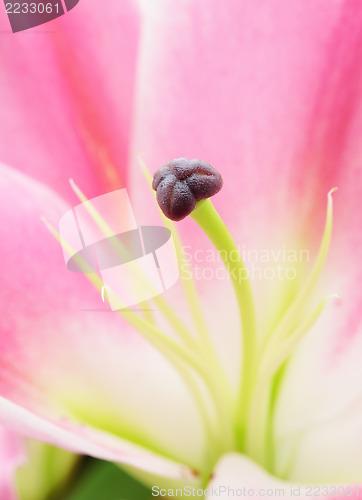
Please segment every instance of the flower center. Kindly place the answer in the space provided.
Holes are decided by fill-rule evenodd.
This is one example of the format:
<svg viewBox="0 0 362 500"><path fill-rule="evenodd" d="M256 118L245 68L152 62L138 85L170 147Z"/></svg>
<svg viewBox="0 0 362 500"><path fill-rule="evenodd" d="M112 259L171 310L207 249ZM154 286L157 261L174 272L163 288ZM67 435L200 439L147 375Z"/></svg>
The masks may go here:
<svg viewBox="0 0 362 500"><path fill-rule="evenodd" d="M171 337L157 326L152 317L139 315L134 311L122 310L116 311L169 360L183 379L200 413L204 426L207 445L203 467L196 472L207 481L214 466L221 454L231 451L239 451L247 454L269 470L273 471L273 411L277 394L280 387L285 365L308 330L317 320L328 300L336 295L325 297L305 316L305 306L324 266L331 238L333 213L332 194L335 188L328 193L326 222L319 252L312 272L273 330L259 343L257 333L257 321L251 284L248 279L239 280L238 275L247 276L246 269L238 248L226 226L208 197L217 193L222 187L222 176L210 165L201 161L182 158L171 162L157 172L153 180L141 159L140 162L149 183L157 192L156 196L164 215L164 223L172 232L178 254L182 253L181 241L174 223L168 219L180 220L191 212L191 216L208 237L219 253L229 273L237 301L241 324L242 355L237 393L233 389L211 339L194 282L188 279L181 280L196 332L191 332L174 310L161 295L152 299L158 309L178 336L178 341ZM107 224L88 201L90 215L106 236L110 232ZM87 273L87 277L100 293L103 289L102 280L96 275ZM82 202L88 200L72 180L71 187ZM51 233L60 241L58 232L44 220ZM75 253L68 243L62 239L62 244L70 254ZM78 266L87 270L87 264L79 257ZM144 276L139 276L143 285L148 285ZM189 270L183 266L183 271L190 275ZM190 456L190 468L195 467ZM177 460L177 456L167 457Z"/></svg>
<svg viewBox="0 0 362 500"><path fill-rule="evenodd" d="M333 207L332 194L337 188L333 188L328 194L326 221L321 244L313 270L275 327L259 345L257 338L257 322L251 285L248 279L238 280L239 275L247 276L247 272L238 248L226 226L208 198L199 201L190 215L209 238L219 253L230 275L237 300L241 322L242 354L238 395L234 400L232 407L234 414L232 423L234 440L233 445L238 450L247 454L272 472L273 467L273 411L277 394L280 388L285 366L305 334L318 319L328 301L339 296L332 294L326 297L313 307L309 314L305 315L306 306L325 264L331 237L333 216ZM184 169L201 161L182 158L170 162L155 174L153 188L159 193L161 174L177 171L177 165L181 161ZM157 196L161 209L167 214L162 208L170 203L165 199L167 192L161 187L162 196ZM179 197L184 196L180 190ZM209 196L215 194L211 191Z"/></svg>

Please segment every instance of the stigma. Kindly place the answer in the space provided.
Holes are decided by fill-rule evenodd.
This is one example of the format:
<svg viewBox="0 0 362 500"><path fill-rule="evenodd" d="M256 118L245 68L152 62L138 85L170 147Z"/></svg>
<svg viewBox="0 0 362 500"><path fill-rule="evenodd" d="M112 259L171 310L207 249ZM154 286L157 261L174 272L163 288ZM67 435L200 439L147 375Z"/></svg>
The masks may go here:
<svg viewBox="0 0 362 500"><path fill-rule="evenodd" d="M161 209L165 216L174 221L180 221L190 214L195 208L198 201L211 197L220 191L223 185L223 180L221 174L212 166L203 160L182 158L171 160L155 172L153 179L152 187L156 192L157 201Z"/></svg>

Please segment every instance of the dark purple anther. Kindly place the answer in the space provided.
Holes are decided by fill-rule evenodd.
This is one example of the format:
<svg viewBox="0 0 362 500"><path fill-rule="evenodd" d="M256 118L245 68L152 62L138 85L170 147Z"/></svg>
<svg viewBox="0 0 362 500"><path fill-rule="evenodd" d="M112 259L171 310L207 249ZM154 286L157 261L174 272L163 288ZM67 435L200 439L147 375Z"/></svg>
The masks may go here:
<svg viewBox="0 0 362 500"><path fill-rule="evenodd" d="M172 220L177 221L182 220L193 211L198 201L208 198L219 192L223 184L223 180L219 172L209 164L201 160L194 159L190 160L186 158L178 158L167 163L155 172L152 185L157 194L157 200L160 207L165 216Z"/></svg>

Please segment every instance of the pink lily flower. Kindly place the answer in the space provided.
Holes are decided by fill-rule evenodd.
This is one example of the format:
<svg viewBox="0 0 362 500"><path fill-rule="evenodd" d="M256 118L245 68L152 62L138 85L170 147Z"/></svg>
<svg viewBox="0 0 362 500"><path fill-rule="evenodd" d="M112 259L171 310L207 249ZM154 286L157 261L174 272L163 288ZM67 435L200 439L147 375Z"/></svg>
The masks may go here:
<svg viewBox="0 0 362 500"><path fill-rule="evenodd" d="M0 327L0 421L20 433L64 448L125 464L150 484L208 486L207 498L217 498L213 487L254 488L254 498L263 496L259 489L303 487L305 497L319 496L313 485L330 487L324 496L354 498L361 478L362 443L360 299L359 294L361 235L360 191L362 183L361 157L362 102L360 73L362 6L348 0L318 0L262 2L258 0L200 0L97 2L89 0L49 25L53 32L2 36L0 95L2 114L0 141L1 177L1 233L0 260L3 264ZM177 156L206 159L222 173L224 186L214 203L247 260L261 268L250 280L255 303L257 332L245 323L242 355L237 305L229 279L220 279L220 262L215 259L208 239L190 218L178 224L197 282L198 297L206 315L209 354L204 353L211 399L201 383L199 399L186 383L184 363L173 363L116 314L98 314L89 310L99 308L99 293L81 276L67 272L59 246L39 221L42 214L55 225L65 211L77 203L69 188L68 179L73 176L89 198L126 185L141 223L159 223L159 212L137 161L141 151L153 171ZM238 403L240 375L248 348L244 341L247 328L254 331L253 342L267 349L252 356L241 407ZM164 296L189 327L191 315L180 283ZM269 343L277 331L284 342L296 332L300 335L282 363L273 365L282 345ZM324 231L326 196L335 185L339 190L335 196L332 233L332 195ZM177 338L156 310L155 321L171 338ZM275 372L267 382L260 376L259 363ZM333 491L332 485L353 486L354 490ZM337 291L343 300L325 300ZM195 389L194 369L186 369ZM2 29L7 30L7 18L2 18ZM321 254L329 248L327 261ZM276 276L281 262L284 272Z"/></svg>

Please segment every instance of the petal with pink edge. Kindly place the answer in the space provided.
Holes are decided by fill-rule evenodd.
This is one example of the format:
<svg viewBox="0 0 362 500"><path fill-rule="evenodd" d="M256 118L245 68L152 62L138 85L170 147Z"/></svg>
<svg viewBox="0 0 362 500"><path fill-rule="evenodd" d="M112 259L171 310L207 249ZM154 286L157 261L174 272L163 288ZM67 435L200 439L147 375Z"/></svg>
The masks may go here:
<svg viewBox="0 0 362 500"><path fill-rule="evenodd" d="M10 164L56 189L69 200L68 178L76 175L90 197L97 194L97 186L104 190L115 189L126 182L133 107L132 107L140 22L136 3L132 0L110 0L100 5L97 0L89 0L79 3L74 10L50 23L17 35L5 33L9 28L9 22L5 14L1 16L0 64L2 77L0 83L0 106L2 110L2 118L0 126L0 161Z"/></svg>
<svg viewBox="0 0 362 500"><path fill-rule="evenodd" d="M79 427L94 428L148 449L154 454L198 469L203 466L206 443L202 420L192 397L178 372L156 349L149 344L117 314L108 312L98 293L83 275L69 272L66 268L60 246L49 233L39 218L44 214L55 225L68 207L52 190L7 167L1 166L1 235L0 260L5 270L1 277L0 352L0 395L41 418L53 422L53 427L62 426L63 421L71 422ZM47 439L61 447L61 440L53 441L50 432ZM127 461L120 450L119 461Z"/></svg>
<svg viewBox="0 0 362 500"><path fill-rule="evenodd" d="M58 421L47 420L3 398L0 398L0 419L12 429L26 437L30 437L68 449L73 452L85 454L110 461L122 463L144 470L150 473L172 478L195 479L194 475L187 467L162 457L150 451L104 432L83 425L79 426L65 419ZM14 433L9 433L10 438ZM5 442L9 444L10 440Z"/></svg>

